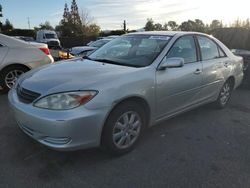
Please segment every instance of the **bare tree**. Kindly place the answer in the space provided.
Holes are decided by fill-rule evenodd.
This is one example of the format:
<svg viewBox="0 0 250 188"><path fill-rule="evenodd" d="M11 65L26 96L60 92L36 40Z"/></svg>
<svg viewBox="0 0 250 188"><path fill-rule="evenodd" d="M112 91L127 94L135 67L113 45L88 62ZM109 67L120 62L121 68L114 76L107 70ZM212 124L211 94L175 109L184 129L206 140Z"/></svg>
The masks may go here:
<svg viewBox="0 0 250 188"><path fill-rule="evenodd" d="M82 25L87 26L93 23L94 21L94 17L91 16L89 11L86 9L81 9L81 13L80 16L82 24Z"/></svg>

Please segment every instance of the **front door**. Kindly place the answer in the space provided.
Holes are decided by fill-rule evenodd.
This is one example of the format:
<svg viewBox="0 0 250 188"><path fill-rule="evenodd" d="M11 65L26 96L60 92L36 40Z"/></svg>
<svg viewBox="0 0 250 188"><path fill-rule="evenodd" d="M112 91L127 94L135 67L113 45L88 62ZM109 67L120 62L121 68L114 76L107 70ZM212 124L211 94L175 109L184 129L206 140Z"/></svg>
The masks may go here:
<svg viewBox="0 0 250 188"><path fill-rule="evenodd" d="M199 96L202 79L202 63L198 61L198 57L195 43L193 35L188 35L182 37L178 39L167 54L166 58L177 57L183 58L185 61L184 67L174 68L168 68L164 70L158 70L156 73L156 82L157 120L173 114L186 108L194 104L199 101Z"/></svg>
<svg viewBox="0 0 250 188"><path fill-rule="evenodd" d="M0 66L2 64L5 57L8 51L8 47L2 46L0 43Z"/></svg>

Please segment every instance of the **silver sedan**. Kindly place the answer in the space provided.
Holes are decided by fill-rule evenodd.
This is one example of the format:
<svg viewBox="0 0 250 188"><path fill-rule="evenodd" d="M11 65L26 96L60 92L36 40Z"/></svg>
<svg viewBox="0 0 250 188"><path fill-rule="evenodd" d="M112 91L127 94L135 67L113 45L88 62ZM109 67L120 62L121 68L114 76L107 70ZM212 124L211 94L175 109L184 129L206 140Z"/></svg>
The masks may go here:
<svg viewBox="0 0 250 188"><path fill-rule="evenodd" d="M19 127L28 135L44 145L57 150L72 150L102 146L108 151L114 154L123 154L132 150L145 129L178 114L207 103L214 103L216 107L223 108L228 104L232 91L240 85L243 75L242 67L243 63L242 58L235 56L218 40L210 36L199 33L183 32L143 32L128 34L117 38L108 43L87 57L69 61L65 61L33 70L21 76L9 94L9 100L14 112Z"/></svg>

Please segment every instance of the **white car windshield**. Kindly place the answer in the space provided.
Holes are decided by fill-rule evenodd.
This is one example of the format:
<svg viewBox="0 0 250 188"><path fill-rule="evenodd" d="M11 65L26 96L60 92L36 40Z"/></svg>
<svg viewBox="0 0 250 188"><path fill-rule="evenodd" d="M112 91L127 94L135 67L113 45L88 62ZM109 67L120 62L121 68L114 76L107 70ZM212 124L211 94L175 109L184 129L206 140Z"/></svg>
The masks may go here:
<svg viewBox="0 0 250 188"><path fill-rule="evenodd" d="M105 40L101 39L103 40L98 40L94 42L93 41L90 45L89 43L89 46L99 48L104 45L110 41L112 40Z"/></svg>
<svg viewBox="0 0 250 188"><path fill-rule="evenodd" d="M159 55L170 40L171 38L170 36L162 35L129 35L120 37L111 41L99 49L92 53L89 57L90 59L103 62L123 65L127 66L142 67L150 65L155 59Z"/></svg>
<svg viewBox="0 0 250 188"><path fill-rule="evenodd" d="M48 34L48 33L44 35L46 36L45 37L48 39L57 39L57 36L54 34L50 34L52 33Z"/></svg>

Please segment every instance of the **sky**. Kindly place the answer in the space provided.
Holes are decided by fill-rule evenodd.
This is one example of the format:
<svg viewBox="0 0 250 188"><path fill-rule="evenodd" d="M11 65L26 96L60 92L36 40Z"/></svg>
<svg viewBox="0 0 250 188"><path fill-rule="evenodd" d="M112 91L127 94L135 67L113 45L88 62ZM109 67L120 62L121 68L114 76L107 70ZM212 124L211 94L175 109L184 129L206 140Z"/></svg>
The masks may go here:
<svg viewBox="0 0 250 188"><path fill-rule="evenodd" d="M245 19L250 18L250 0L239 0L235 1L225 0L148 0L76 0L80 11L88 12L94 18L94 22L101 26L101 30L118 29L122 28L123 19L127 21L127 27L130 29L139 29L144 27L146 22L147 18L153 18L154 21L163 24L170 20L173 20L180 23L189 19L200 19L209 24L214 19L220 20L227 24L231 23L237 19ZM71 4L71 0L0 0L0 3L3 7L3 16L2 21L8 18L13 24L15 28L28 28L28 17L29 19L31 28L47 21L48 21L54 26L58 24L62 18L63 11L65 3Z"/></svg>

